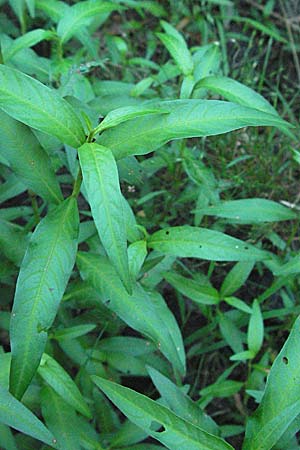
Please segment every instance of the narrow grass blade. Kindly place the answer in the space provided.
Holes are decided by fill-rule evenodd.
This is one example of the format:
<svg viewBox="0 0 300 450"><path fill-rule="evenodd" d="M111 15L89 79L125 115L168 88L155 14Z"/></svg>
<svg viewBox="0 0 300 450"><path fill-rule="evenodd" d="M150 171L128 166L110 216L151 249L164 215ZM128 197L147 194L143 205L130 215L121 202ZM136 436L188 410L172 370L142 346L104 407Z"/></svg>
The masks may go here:
<svg viewBox="0 0 300 450"><path fill-rule="evenodd" d="M78 150L83 176L84 184L91 209L100 238L109 258L114 266L126 288L129 293L131 292L131 281L129 271L127 251L127 245L126 226L123 208L123 200L120 188L117 166L114 157L109 149L95 144L85 144Z"/></svg>
<svg viewBox="0 0 300 450"><path fill-rule="evenodd" d="M47 341L47 332L55 317L58 307L74 265L77 248L78 218L77 204L75 198L70 198L49 213L39 224L33 234L21 266L20 272L18 277L14 301L10 331L12 355L10 378L10 391L18 398L22 397L37 369Z"/></svg>
<svg viewBox="0 0 300 450"><path fill-rule="evenodd" d="M80 121L75 112L68 102L59 96L55 90L49 88L33 78L15 69L0 64L0 108L4 110L7 114L31 127L57 137L62 142L76 148L83 144L85 140L85 134Z"/></svg>

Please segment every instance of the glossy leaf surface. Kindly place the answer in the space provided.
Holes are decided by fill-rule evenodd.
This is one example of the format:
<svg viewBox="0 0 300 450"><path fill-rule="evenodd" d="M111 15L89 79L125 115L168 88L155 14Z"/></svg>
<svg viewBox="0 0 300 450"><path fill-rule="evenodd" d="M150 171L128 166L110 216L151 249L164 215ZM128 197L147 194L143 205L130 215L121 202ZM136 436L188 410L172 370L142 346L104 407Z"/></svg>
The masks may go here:
<svg viewBox="0 0 300 450"><path fill-rule="evenodd" d="M149 238L148 246L164 254L173 255L179 257L191 257L217 261L243 261L268 259L269 255L267 252L260 250L249 244L225 234L217 231L189 226L170 227L156 232Z"/></svg>
<svg viewBox="0 0 300 450"><path fill-rule="evenodd" d="M51 89L29 76L15 69L0 64L0 108L4 110L7 114L31 127L57 137L62 142L76 148L85 142L85 134L80 121L73 109L55 90Z"/></svg>

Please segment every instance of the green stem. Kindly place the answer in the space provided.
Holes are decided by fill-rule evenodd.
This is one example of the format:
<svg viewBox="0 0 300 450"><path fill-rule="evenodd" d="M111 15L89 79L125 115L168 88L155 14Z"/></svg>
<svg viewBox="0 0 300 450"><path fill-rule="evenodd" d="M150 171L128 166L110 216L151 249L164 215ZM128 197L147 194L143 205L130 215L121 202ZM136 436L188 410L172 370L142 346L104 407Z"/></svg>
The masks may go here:
<svg viewBox="0 0 300 450"><path fill-rule="evenodd" d="M74 183L73 190L71 196L76 198L79 195L82 182L82 173L81 168L80 168L76 179Z"/></svg>
<svg viewBox="0 0 300 450"><path fill-rule="evenodd" d="M39 210L37 202L35 193L33 191L29 190L28 189L28 194L30 198L34 214L35 224L36 226L40 221L40 217Z"/></svg>

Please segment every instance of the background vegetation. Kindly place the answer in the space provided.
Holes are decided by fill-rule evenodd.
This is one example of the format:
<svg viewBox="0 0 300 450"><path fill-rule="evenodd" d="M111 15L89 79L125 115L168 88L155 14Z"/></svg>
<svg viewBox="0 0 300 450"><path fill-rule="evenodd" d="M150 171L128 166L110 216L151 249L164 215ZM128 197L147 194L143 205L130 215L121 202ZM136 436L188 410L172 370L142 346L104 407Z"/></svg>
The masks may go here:
<svg viewBox="0 0 300 450"><path fill-rule="evenodd" d="M300 152L298 146L300 66L299 59L300 3L296 1L242 1L216 0L116 1L0 0L1 61L0 82L0 199L2 206L0 213L0 449L117 449L130 450L187 449L299 449L300 410L299 321L295 321L300 312L299 293L299 174ZM224 99L233 105L234 124L225 128L223 111L211 116L205 132L190 132L194 111L174 110L183 125L166 132L167 101L177 99L183 102ZM124 221L114 218L107 238L105 226L124 209L117 181L127 202ZM124 241L128 243L129 277L121 260ZM101 153L95 143L111 148L113 153ZM32 83L32 78L51 88L49 92ZM76 235L77 198L80 221L78 239ZM42 279L43 267L51 279ZM93 151L96 163L94 167L89 157ZM227 241L227 234L241 241ZM108 215L98 217L104 207ZM263 96L268 103L247 88ZM75 267L77 244L79 251Z"/></svg>

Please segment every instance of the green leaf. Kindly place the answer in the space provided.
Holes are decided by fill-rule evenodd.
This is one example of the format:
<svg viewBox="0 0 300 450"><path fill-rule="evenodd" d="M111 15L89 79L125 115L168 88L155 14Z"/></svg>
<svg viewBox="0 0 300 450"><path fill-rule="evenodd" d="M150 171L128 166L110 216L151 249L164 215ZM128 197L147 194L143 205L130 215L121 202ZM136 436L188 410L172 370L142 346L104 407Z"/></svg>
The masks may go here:
<svg viewBox="0 0 300 450"><path fill-rule="evenodd" d="M220 292L220 296L223 298L231 295L241 287L243 286L245 282L248 278L254 266L254 261L240 261L228 272L221 286Z"/></svg>
<svg viewBox="0 0 300 450"><path fill-rule="evenodd" d="M93 132L95 134L100 133L109 128L111 128L129 120L131 120L137 117L148 115L159 114L166 114L170 111L166 110L164 111L160 108L151 108L151 106L143 105L139 105L135 106L129 106L121 107L109 112L99 125L95 129Z"/></svg>
<svg viewBox="0 0 300 450"><path fill-rule="evenodd" d="M129 267L130 273L135 281L136 277L137 278L140 272L142 266L147 255L147 248L146 241L144 240L140 240L130 244L130 245L128 249Z"/></svg>
<svg viewBox="0 0 300 450"><path fill-rule="evenodd" d="M96 226L102 243L107 254L119 275L126 288L129 293L131 292L131 281L129 271L127 251L127 246L126 225L123 208L123 198L120 189L117 166L111 151L107 148L94 144L84 144L78 151L80 163L82 169L84 186L86 190L88 199Z"/></svg>
<svg viewBox="0 0 300 450"><path fill-rule="evenodd" d="M85 416L91 418L91 413L82 396L77 386L72 379L68 373L57 363L55 359L44 353L42 357L40 365L38 369L38 373L51 387L62 399L76 410Z"/></svg>
<svg viewBox="0 0 300 450"><path fill-rule="evenodd" d="M179 257L189 257L198 258L216 261L244 261L255 260L257 261L270 258L268 253L240 240L220 232L203 228L199 228L190 226L180 226L178 227L170 227L156 232L148 239L148 246L164 254L173 255Z"/></svg>
<svg viewBox="0 0 300 450"><path fill-rule="evenodd" d="M129 419L151 436L156 439L170 449L175 450L219 450L232 449L231 446L221 439L208 433L202 429L183 419L174 414L171 410L157 403L151 399L130 389L96 376L91 376L92 380ZM163 428L158 431L154 431L154 427L157 423Z"/></svg>
<svg viewBox="0 0 300 450"><path fill-rule="evenodd" d="M63 198L61 191L49 158L47 154L41 146L32 132L28 127L15 120L0 110L1 131L0 152L7 160L11 168L26 186L46 200L50 202L59 203Z"/></svg>
<svg viewBox="0 0 300 450"><path fill-rule="evenodd" d="M24 48L28 48L33 46L40 42L40 41L49 39L54 36L53 32L46 30L37 28L34 30L30 31L27 33L14 40L11 46L4 53L4 59L5 63L11 59L14 55Z"/></svg>
<svg viewBox="0 0 300 450"><path fill-rule="evenodd" d="M263 222L273 222L296 219L297 215L294 211L276 202L264 199L254 198L249 199L225 201L213 206L196 211L208 215L214 215L218 217L226 218L249 224Z"/></svg>
<svg viewBox="0 0 300 450"><path fill-rule="evenodd" d="M15 119L26 124L31 127L57 137L64 143L76 148L85 142L85 134L80 121L73 109L55 90L51 89L29 76L15 69L0 64L0 106L4 111Z"/></svg>
<svg viewBox="0 0 300 450"><path fill-rule="evenodd" d="M47 330L51 327L74 264L77 249L78 217L77 205L75 198L70 198L54 209L40 222L33 234L21 266L17 282L13 308L10 332L11 339L12 359L10 378L10 390L18 398L22 397L37 369L47 341Z"/></svg>
<svg viewBox="0 0 300 450"><path fill-rule="evenodd" d="M6 390L0 386L0 422L21 432L29 435L55 448L56 440L50 432L38 418L27 408L17 400Z"/></svg>
<svg viewBox="0 0 300 450"><path fill-rule="evenodd" d="M57 437L58 448L65 450L81 450L80 441L79 423L74 410L67 404L49 387L45 386L42 390L41 395L41 399L42 413L48 427Z"/></svg>
<svg viewBox="0 0 300 450"><path fill-rule="evenodd" d="M20 226L1 219L0 220L0 241L1 251L9 260L13 262L18 266L19 266L24 256L28 242L28 237L25 231Z"/></svg>
<svg viewBox="0 0 300 450"><path fill-rule="evenodd" d="M219 435L219 430L217 424L194 402L173 383L170 380L155 369L151 367L147 367L147 369L151 378L167 407L180 417L212 434Z"/></svg>
<svg viewBox="0 0 300 450"><path fill-rule="evenodd" d="M5 425L0 423L0 446L5 450L18 450L14 437L11 430L8 426Z"/></svg>
<svg viewBox="0 0 300 450"><path fill-rule="evenodd" d="M264 327L263 320L261 312L258 301L254 300L252 309L252 313L250 317L247 340L249 350L255 354L257 354L261 347L263 342L264 334Z"/></svg>
<svg viewBox="0 0 300 450"><path fill-rule="evenodd" d="M179 372L183 374L185 371L185 357L184 348L180 331L174 317L161 296L157 293L153 293L147 292L138 284L134 286L132 295L128 294L122 284L113 267L106 258L94 254L79 252L77 262L82 277L90 282L95 289L99 292L103 303L111 310L117 314L124 322L134 329L140 332L155 342L159 349Z"/></svg>
<svg viewBox="0 0 300 450"><path fill-rule="evenodd" d="M151 107L160 107L164 110L171 110L168 114L137 118L129 122L121 124L117 127L103 132L97 141L111 149L117 159L134 154L146 154L162 146L171 140L176 139L217 135L248 126L273 126L284 129L291 126L277 116L233 103L223 101L190 99L188 100L176 100L164 101L157 103L151 101Z"/></svg>
<svg viewBox="0 0 300 450"><path fill-rule="evenodd" d="M191 74L194 66L192 58L190 52L184 39L180 33L171 25L164 21L160 21L161 25L165 30L166 34L160 33L156 33L156 34L165 46L175 61L182 73L187 76Z"/></svg>
<svg viewBox="0 0 300 450"><path fill-rule="evenodd" d="M112 3L100 0L90 0L86 1L81 1L67 9L62 17L58 23L57 29L57 33L60 38L62 43L66 43L72 36L80 31L84 27L89 25L92 21L92 19L101 14L105 13L109 13L115 10L119 10L120 6Z"/></svg>
<svg viewBox="0 0 300 450"><path fill-rule="evenodd" d="M225 340L228 345L234 352L239 353L243 352L243 344L242 333L232 320L231 321L227 314L221 314L220 312L218 322L219 320L219 325L221 333Z"/></svg>
<svg viewBox="0 0 300 450"><path fill-rule="evenodd" d="M220 381L208 386L200 391L200 395L205 396L213 396L211 397L221 398L230 397L236 393L241 389L244 384L243 382L239 382L234 380L223 380L225 381Z"/></svg>
<svg viewBox="0 0 300 450"><path fill-rule="evenodd" d="M198 282L192 279L189 279L178 274L170 272L164 273L164 277L168 283L169 283L182 294L197 303L202 304L211 305L219 303L219 295L217 290L212 287L208 286L203 286Z"/></svg>
<svg viewBox="0 0 300 450"><path fill-rule="evenodd" d="M278 276L279 275L285 275L296 274L300 273L300 255L295 255L297 256L292 257L288 262L280 267L274 271L274 275Z"/></svg>
<svg viewBox="0 0 300 450"><path fill-rule="evenodd" d="M225 99L238 104L249 107L254 108L261 111L278 116L277 111L270 104L266 99L256 92L250 88L240 83L233 79L227 77L217 76L212 76L210 77L206 77L200 80L197 84L197 88L200 87L207 89L215 93L222 95Z"/></svg>
<svg viewBox="0 0 300 450"><path fill-rule="evenodd" d="M236 297L232 296L233 297L225 297L224 300L226 303L234 307L235 308L240 310L248 314L252 314L252 309L243 301Z"/></svg>
<svg viewBox="0 0 300 450"><path fill-rule="evenodd" d="M58 341L69 339L74 339L81 336L85 335L90 332L96 328L96 324L84 324L75 326L72 327L64 328L56 330L52 336L50 337Z"/></svg>
<svg viewBox="0 0 300 450"><path fill-rule="evenodd" d="M300 379L300 367L299 362L300 342L299 338L300 330L300 318L298 317L286 342L274 362L268 377L264 395L260 405L253 415L248 420L246 428L246 435L243 450L268 450L272 448L283 434L291 423L300 413L300 393L299 389Z"/></svg>

